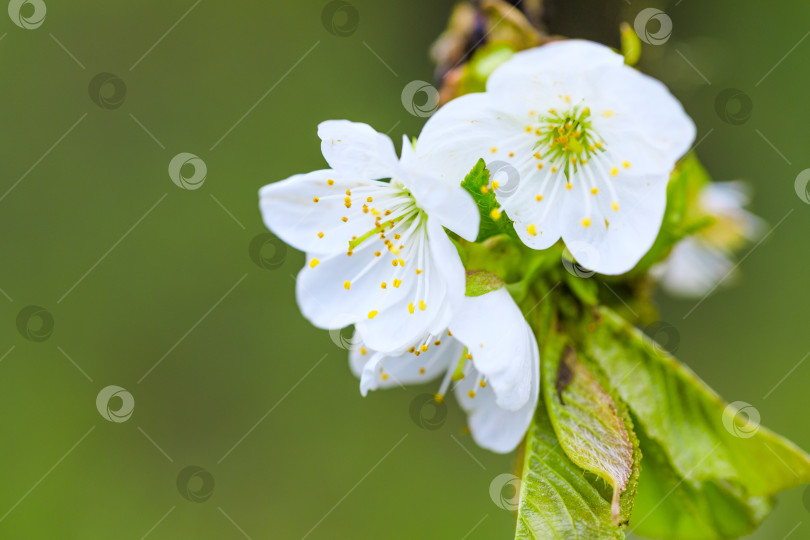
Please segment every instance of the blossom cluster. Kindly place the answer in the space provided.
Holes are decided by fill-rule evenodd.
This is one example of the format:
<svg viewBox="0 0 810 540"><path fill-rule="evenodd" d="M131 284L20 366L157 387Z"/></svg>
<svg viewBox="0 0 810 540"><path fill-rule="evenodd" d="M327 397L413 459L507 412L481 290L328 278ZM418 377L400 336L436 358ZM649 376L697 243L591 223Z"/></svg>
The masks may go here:
<svg viewBox="0 0 810 540"><path fill-rule="evenodd" d="M468 275L455 243L458 237L475 243L481 219L477 203L461 183L479 161L515 172L507 186L492 178L487 187L498 203L494 218L510 220L519 239L532 250L546 250L561 241L579 263L600 274L617 275L630 271L655 243L665 211L670 173L694 140L696 127L664 85L624 64L623 57L606 47L587 41L567 40L516 53L489 76L485 92L464 95L447 103L429 119L414 144L405 136L399 157L391 140L364 124L340 120L323 122L318 129L322 152L329 167L267 185L260 192L260 206L266 226L284 241L306 253L307 261L296 281L297 300L304 316L320 329L336 329L354 325L357 344L350 353L350 367L360 378L360 392L439 379L436 397L440 402L451 389L468 414L471 433L478 445L500 453L513 450L523 438L537 404L539 389L539 353L535 334L502 282L493 278L484 289L469 290Z"/></svg>

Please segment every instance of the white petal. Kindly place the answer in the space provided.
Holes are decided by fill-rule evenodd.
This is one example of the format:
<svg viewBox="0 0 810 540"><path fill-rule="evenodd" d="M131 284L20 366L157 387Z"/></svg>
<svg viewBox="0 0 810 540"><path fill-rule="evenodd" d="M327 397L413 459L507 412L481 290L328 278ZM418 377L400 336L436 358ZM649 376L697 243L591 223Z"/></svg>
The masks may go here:
<svg viewBox="0 0 810 540"><path fill-rule="evenodd" d="M260 191L260 207L263 219L267 227L283 240L297 249L311 253L331 254L347 251L351 236L359 236L374 227L373 220L363 216L361 206L356 204L347 210L344 204L345 191L362 189L379 197L390 190L387 183L360 181L341 174L333 170L321 170L299 175L263 187ZM343 222L342 217L347 217L349 221Z"/></svg>
<svg viewBox="0 0 810 540"><path fill-rule="evenodd" d="M601 68L590 73L585 77L593 95L585 98L594 111L594 127L607 141L609 150L619 151L616 145L629 138L636 143L637 151L654 152L649 158L661 167L657 172L671 172L675 162L688 150L694 140L696 129L694 123L664 84L627 66L622 66L618 69ZM641 159L629 153L621 158L633 161ZM607 118L599 112L610 110L613 114ZM615 138L610 135L616 133Z"/></svg>
<svg viewBox="0 0 810 540"><path fill-rule="evenodd" d="M530 399L532 362L538 358L536 343L520 310L504 287L477 297L466 297L462 308L454 317L449 328L457 339L466 345L475 369L484 374L496 397L497 404L502 408L513 411L521 408Z"/></svg>
<svg viewBox="0 0 810 540"><path fill-rule="evenodd" d="M603 66L621 66L624 58L607 47L590 41L580 40L565 40L551 43L514 54L510 59L495 70L487 81L487 92L527 93L533 91L535 83L546 84L560 73L582 73Z"/></svg>
<svg viewBox="0 0 810 540"><path fill-rule="evenodd" d="M499 145L506 142L522 129L520 121L512 116L505 113L502 107L495 105L490 94L476 93L462 96L451 101L439 109L426 123L417 141L416 148L416 158L441 179L456 185L460 184L481 157L487 160L496 158ZM496 152L492 153L494 147Z"/></svg>
<svg viewBox="0 0 810 540"><path fill-rule="evenodd" d="M625 273L633 268L652 246L660 228L666 205L666 190L668 175L637 175L627 173L610 180L602 180L597 183L598 195L593 195L590 191L592 186L582 178L573 177L571 190L566 190L562 237L574 258L589 269L603 274L614 275Z"/></svg>
<svg viewBox="0 0 810 540"><path fill-rule="evenodd" d="M533 357L531 361L530 384L530 395L528 401L517 410L511 411L501 408L496 401L496 396L490 385L482 389L476 382L477 378L474 370L455 386L455 390L457 398L462 407L468 412L469 418L468 422L472 436L479 446L501 454L513 451L523 438L532 420L538 400L539 390L539 357L533 335L529 330L529 337L532 342ZM474 398L469 397L469 390L475 390Z"/></svg>
<svg viewBox="0 0 810 540"><path fill-rule="evenodd" d="M688 237L675 245L667 260L653 268L653 272L660 281L661 285L670 295L684 297L700 297L708 293L720 283L729 284L729 278L734 279L734 264L731 258L723 252L712 247L704 244L694 237Z"/></svg>
<svg viewBox="0 0 810 540"><path fill-rule="evenodd" d="M444 338L439 346L431 345L428 350L417 355L409 352L394 356L387 356L367 348L362 344L350 351L350 364L354 373L361 378L361 393L365 396L368 391L412 384L420 384L434 380L453 366L460 359L463 349L463 345L448 336Z"/></svg>
<svg viewBox="0 0 810 540"><path fill-rule="evenodd" d="M394 147L389 137L379 133L366 124L352 122L345 120L332 120L321 123L318 127L318 135L322 141L321 148L324 157L332 168L346 174L354 174L359 179L380 179L392 177L396 170L398 161Z"/></svg>
<svg viewBox="0 0 810 540"><path fill-rule="evenodd" d="M460 236L470 241L475 241L478 234L480 219L478 208L472 197L465 189L461 187L460 182L454 183L439 177L435 174L428 160L421 160L416 157L415 152L406 136L403 142L403 149L401 163L401 169L403 173L402 181L411 191L420 207L426 211L429 216Z"/></svg>

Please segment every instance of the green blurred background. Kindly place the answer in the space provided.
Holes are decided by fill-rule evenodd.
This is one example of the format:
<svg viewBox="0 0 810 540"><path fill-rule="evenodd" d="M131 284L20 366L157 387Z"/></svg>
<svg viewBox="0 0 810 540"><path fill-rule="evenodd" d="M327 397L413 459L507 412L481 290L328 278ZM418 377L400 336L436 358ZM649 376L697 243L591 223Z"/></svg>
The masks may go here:
<svg viewBox="0 0 810 540"><path fill-rule="evenodd" d="M257 207L257 190L266 183L324 166L315 132L317 122L335 117L363 121L395 137L417 134L424 120L408 113L401 104L401 91L410 80L433 80L427 49L444 26L453 2L350 0L360 19L348 36L330 34L321 18L327 0L299 2L143 1L113 3L45 0L48 15L39 28L26 30L0 15L0 200L1 306L0 335L0 538L334 538L510 538L515 515L494 505L488 489L496 475L514 470L514 456L497 456L477 448L464 430L464 417L454 404L439 430L420 429L409 415L410 401L435 386L378 392L362 399L338 337L312 328L300 315L295 304L293 279L304 255L267 244L263 256L279 263L263 269L249 255L250 242L264 230ZM764 423L808 449L808 361L765 397L807 353L810 294L806 277L810 209L794 192L793 179L810 164L807 154L809 39L810 5L799 0L777 4L685 1L663 5L673 22L673 35L665 45L644 45L641 67L667 83L697 122L700 157L716 180L746 178L756 186L755 211L779 227L742 264L744 279L736 288L718 291L685 318L696 302L661 299L661 318L678 329L677 354L729 401L744 400L758 408ZM798 489L780 496L778 507L753 538L808 538L810 500ZM168 176L169 161L182 151L198 155L208 167L204 184L197 190L181 190ZM96 394L109 385L121 386L134 396L134 414L124 422L106 421L96 408ZM740 89L754 104L750 118L738 126L724 122L715 112L715 96L728 87ZM41 306L54 318L53 332L39 342L25 339L17 327L18 313L29 305ZM93 102L87 87L98 73L117 75L127 87L122 101L102 88L108 110ZM177 486L178 475L189 465L205 469L187 485L193 495L215 485L200 503L184 498ZM599 21L600 15L570 1L569 20ZM626 21L652 2L621 3Z"/></svg>

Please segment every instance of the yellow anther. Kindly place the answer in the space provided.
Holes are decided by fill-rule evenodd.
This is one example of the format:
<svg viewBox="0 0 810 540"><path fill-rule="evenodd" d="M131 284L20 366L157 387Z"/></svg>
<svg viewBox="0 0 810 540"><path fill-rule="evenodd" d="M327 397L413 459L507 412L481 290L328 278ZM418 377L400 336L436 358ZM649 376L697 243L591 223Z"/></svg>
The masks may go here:
<svg viewBox="0 0 810 540"><path fill-rule="evenodd" d="M573 186L572 185L569 181L566 185L566 189L569 190L571 190Z"/></svg>
<svg viewBox="0 0 810 540"><path fill-rule="evenodd" d="M429 348L426 344L422 344L420 348L421 351L423 352L427 352Z"/></svg>
<svg viewBox="0 0 810 540"><path fill-rule="evenodd" d="M319 198L317 196L313 198L313 201L314 203L318 203L319 202Z"/></svg>
<svg viewBox="0 0 810 540"><path fill-rule="evenodd" d="M498 147L492 147L490 150L491 153L496 153L498 149L496 148Z"/></svg>
<svg viewBox="0 0 810 540"><path fill-rule="evenodd" d="M400 266L404 267L405 265L404 261L402 261L404 260L400 258L398 259Z"/></svg>
<svg viewBox="0 0 810 540"><path fill-rule="evenodd" d="M610 171L610 175L614 177L617 176L618 172L618 167L614 166L615 167L612 167Z"/></svg>
<svg viewBox="0 0 810 540"><path fill-rule="evenodd" d="M426 371L424 367L421 367L419 370L419 374L422 375L424 375Z"/></svg>
<svg viewBox="0 0 810 540"><path fill-rule="evenodd" d="M349 290L351 285L351 282L349 281L344 281L344 288L347 290Z"/></svg>
<svg viewBox="0 0 810 540"><path fill-rule="evenodd" d="M536 228L535 224L530 224L526 229L527 233L531 235L531 236L535 236L537 235Z"/></svg>
<svg viewBox="0 0 810 540"><path fill-rule="evenodd" d="M449 329L447 329L446 332L448 336L452 336L453 335Z"/></svg>
<svg viewBox="0 0 810 540"><path fill-rule="evenodd" d="M347 252L347 256L351 256L353 255L353 251L351 250L350 250Z"/></svg>
<svg viewBox="0 0 810 540"><path fill-rule="evenodd" d="M514 152L511 152L507 155L511 158L515 156Z"/></svg>
<svg viewBox="0 0 810 540"><path fill-rule="evenodd" d="M489 188L486 186L481 186L480 190L482 194L486 194L489 192Z"/></svg>
<svg viewBox="0 0 810 540"><path fill-rule="evenodd" d="M474 390L470 390L468 393L468 395L472 400L475 396L475 392Z"/></svg>
<svg viewBox="0 0 810 540"><path fill-rule="evenodd" d="M625 160L624 160L622 164L622 165L625 169L630 168L631 165L629 161Z"/></svg>
<svg viewBox="0 0 810 540"><path fill-rule="evenodd" d="M530 126L526 126L525 129L526 132L529 133L531 132L533 128Z"/></svg>
<svg viewBox="0 0 810 540"><path fill-rule="evenodd" d="M381 252L380 251L376 251L375 253L374 251L374 255L377 257L381 256Z"/></svg>
<svg viewBox="0 0 810 540"><path fill-rule="evenodd" d="M415 347L413 345L408 351L408 352L413 353L415 351Z"/></svg>
<svg viewBox="0 0 810 540"><path fill-rule="evenodd" d="M310 262L309 264L311 268L315 268L319 263L320 262L317 258L313 258Z"/></svg>
<svg viewBox="0 0 810 540"><path fill-rule="evenodd" d="M468 360L472 360L473 356L471 355L473 354L467 353L466 352L465 357Z"/></svg>
<svg viewBox="0 0 810 540"><path fill-rule="evenodd" d="M347 189L346 191L346 195L349 196L351 196L351 192L350 189Z"/></svg>
<svg viewBox="0 0 810 540"><path fill-rule="evenodd" d="M593 195L597 195L599 190L595 187L594 187L590 190Z"/></svg>
<svg viewBox="0 0 810 540"><path fill-rule="evenodd" d="M486 384L484 380L483 379L479 382L479 386L482 388L485 388L486 386Z"/></svg>
<svg viewBox="0 0 810 540"><path fill-rule="evenodd" d="M492 189L494 190L499 188L499 182L495 181L492 181Z"/></svg>
<svg viewBox="0 0 810 540"><path fill-rule="evenodd" d="M426 304L424 300L420 300L419 305L419 309L423 311L426 309Z"/></svg>
<svg viewBox="0 0 810 540"><path fill-rule="evenodd" d="M584 218L581 223L585 228L590 227L591 224L591 220L588 218Z"/></svg>
<svg viewBox="0 0 810 540"><path fill-rule="evenodd" d="M368 198L366 199L369 203L373 201L373 197L369 196L370 197L366 197Z"/></svg>
<svg viewBox="0 0 810 540"><path fill-rule="evenodd" d="M612 207L614 211L618 211L619 210L619 206L617 202L613 201L615 202L612 202Z"/></svg>
<svg viewBox="0 0 810 540"><path fill-rule="evenodd" d="M394 279L393 281L393 285L395 288L399 288L402 282L400 279Z"/></svg>
<svg viewBox="0 0 810 540"><path fill-rule="evenodd" d="M345 216L341 218L344 223L348 221L348 217L345 217Z"/></svg>
<svg viewBox="0 0 810 540"><path fill-rule="evenodd" d="M378 313L378 311L374 310L373 310L368 313L368 317L369 319L373 319Z"/></svg>
<svg viewBox="0 0 810 540"><path fill-rule="evenodd" d="M386 373L382 373L381 375L381 379L384 381L386 381L389 377L390 376Z"/></svg>
<svg viewBox="0 0 810 540"><path fill-rule="evenodd" d="M424 271L420 269L416 269L415 271L418 276L420 274Z"/></svg>
<svg viewBox="0 0 810 540"><path fill-rule="evenodd" d="M552 169L552 173L556 173L558 170L556 166L553 166Z"/></svg>
<svg viewBox="0 0 810 540"><path fill-rule="evenodd" d="M443 394L437 393L434 396L434 400L435 402L440 404L443 402L444 398Z"/></svg>
<svg viewBox="0 0 810 540"><path fill-rule="evenodd" d="M327 183L330 187L331 186L334 184L334 180L332 179L327 179Z"/></svg>
<svg viewBox="0 0 810 540"><path fill-rule="evenodd" d="M344 206L347 208L351 208L351 202L346 202L345 201Z"/></svg>
<svg viewBox="0 0 810 540"><path fill-rule="evenodd" d="M543 163L538 163L537 165L537 169L540 170L542 170L544 167Z"/></svg>
<svg viewBox="0 0 810 540"><path fill-rule="evenodd" d="M392 265L394 266L398 266L398 262L395 258L393 261L392 259Z"/></svg>
<svg viewBox="0 0 810 540"><path fill-rule="evenodd" d="M543 195L538 194L535 198L538 202L543 200Z"/></svg>
<svg viewBox="0 0 810 540"><path fill-rule="evenodd" d="M401 237L401 235L399 234L394 234L394 239L400 239Z"/></svg>
<svg viewBox="0 0 810 540"><path fill-rule="evenodd" d="M360 351L361 355L366 355L367 353L367 349L365 347L361 347Z"/></svg>
<svg viewBox="0 0 810 540"><path fill-rule="evenodd" d="M317 235L319 238L323 238L324 237L324 233L322 232L318 232Z"/></svg>
<svg viewBox="0 0 810 540"><path fill-rule="evenodd" d="M387 283L386 282L382 282L381 284L381 288L384 289L388 288L387 287Z"/></svg>
<svg viewBox="0 0 810 540"><path fill-rule="evenodd" d="M408 308L409 313L413 314L415 311L414 305L411 301L411 303L409 303Z"/></svg>
<svg viewBox="0 0 810 540"><path fill-rule="evenodd" d="M439 346L441 344L441 340L436 340L435 342L434 340L434 345L437 346Z"/></svg>
<svg viewBox="0 0 810 540"><path fill-rule="evenodd" d="M492 220L496 221L500 219L502 215L502 214L497 208L493 208L490 213L490 216Z"/></svg>
<svg viewBox="0 0 810 540"><path fill-rule="evenodd" d="M542 158L541 154L538 152L534 154L534 157L539 160L540 159Z"/></svg>

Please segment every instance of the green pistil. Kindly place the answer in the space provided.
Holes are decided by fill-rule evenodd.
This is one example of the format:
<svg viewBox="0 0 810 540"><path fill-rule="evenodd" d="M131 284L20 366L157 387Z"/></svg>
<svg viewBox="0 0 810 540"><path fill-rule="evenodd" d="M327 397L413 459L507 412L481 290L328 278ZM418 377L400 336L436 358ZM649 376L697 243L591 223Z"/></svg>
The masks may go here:
<svg viewBox="0 0 810 540"><path fill-rule="evenodd" d="M389 227L405 218L409 214L405 214L396 218L395 218L382 223L378 226L368 231L359 237L349 242L349 251L353 250L367 239L374 235L382 233Z"/></svg>
<svg viewBox="0 0 810 540"><path fill-rule="evenodd" d="M595 138L591 118L591 112L589 108L578 105L561 115L552 109L547 115L538 115L539 121L545 125L534 148L540 151L543 156L562 169L568 174L567 164L571 164L576 172L583 160L587 161L598 152L604 151L599 141Z"/></svg>
<svg viewBox="0 0 810 540"><path fill-rule="evenodd" d="M460 358L458 363L451 377L452 381L456 382L464 378L464 367L467 360L467 348L465 347Z"/></svg>

